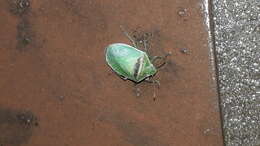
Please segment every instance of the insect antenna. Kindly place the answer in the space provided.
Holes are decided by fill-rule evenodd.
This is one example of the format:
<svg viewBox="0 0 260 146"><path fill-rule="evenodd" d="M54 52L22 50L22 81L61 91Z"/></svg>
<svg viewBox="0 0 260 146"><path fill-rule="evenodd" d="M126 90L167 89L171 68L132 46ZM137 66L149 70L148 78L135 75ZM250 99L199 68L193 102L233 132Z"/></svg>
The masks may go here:
<svg viewBox="0 0 260 146"><path fill-rule="evenodd" d="M135 48L137 48L136 42L135 41L124 28L121 24L120 27L120 28L123 33L132 43Z"/></svg>

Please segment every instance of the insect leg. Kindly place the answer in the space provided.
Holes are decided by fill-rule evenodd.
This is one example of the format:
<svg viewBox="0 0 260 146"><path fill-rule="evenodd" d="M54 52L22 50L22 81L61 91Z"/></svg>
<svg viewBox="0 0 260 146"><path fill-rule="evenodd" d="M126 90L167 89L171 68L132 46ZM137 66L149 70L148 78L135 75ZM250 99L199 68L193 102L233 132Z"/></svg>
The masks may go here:
<svg viewBox="0 0 260 146"><path fill-rule="evenodd" d="M135 41L124 28L121 24L120 26L121 30L124 34L132 43L135 48L137 48L137 46L135 42Z"/></svg>
<svg viewBox="0 0 260 146"><path fill-rule="evenodd" d="M150 83L151 83L158 86L158 90L160 87L160 82L157 80L155 80L151 78L148 78L144 80L145 82Z"/></svg>
<svg viewBox="0 0 260 146"><path fill-rule="evenodd" d="M156 84L159 90L160 86L160 82L157 80L155 80L151 78L147 78L145 81L148 83L152 83L154 85L153 88L154 88L153 91L153 99L155 102L156 98L155 88Z"/></svg>
<svg viewBox="0 0 260 146"><path fill-rule="evenodd" d="M138 84L136 83L134 83L134 88L135 86L134 91L137 97L139 97L141 95L140 92L140 88L137 87Z"/></svg>
<svg viewBox="0 0 260 146"><path fill-rule="evenodd" d="M168 53L163 56L154 56L151 60L152 64L154 64L156 60L160 60L159 59L164 61L160 64L156 66L154 66L158 69L164 66L167 62L166 61L167 57L171 55L171 52Z"/></svg>
<svg viewBox="0 0 260 146"><path fill-rule="evenodd" d="M148 41L146 40L143 41L144 47L144 49L150 59L150 52L149 54L150 46L149 44L148 46ZM149 48L146 47L149 46Z"/></svg>
<svg viewBox="0 0 260 146"><path fill-rule="evenodd" d="M142 38L143 38L142 42L143 42L145 52L146 52L150 60L152 57L153 56L151 56L149 51L151 48L151 38L153 37L153 33L149 33L147 32L145 33L144 33Z"/></svg>
<svg viewBox="0 0 260 146"><path fill-rule="evenodd" d="M155 87L155 85L153 91L154 89L153 98L154 102L156 99Z"/></svg>

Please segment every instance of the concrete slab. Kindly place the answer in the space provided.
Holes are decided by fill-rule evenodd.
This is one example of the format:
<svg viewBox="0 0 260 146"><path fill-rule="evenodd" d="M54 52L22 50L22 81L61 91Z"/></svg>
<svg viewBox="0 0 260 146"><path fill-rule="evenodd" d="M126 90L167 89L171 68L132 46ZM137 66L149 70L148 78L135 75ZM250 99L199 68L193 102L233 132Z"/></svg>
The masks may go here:
<svg viewBox="0 0 260 146"><path fill-rule="evenodd" d="M241 0L237 1L231 0L213 0L212 4L214 20L215 33L215 44L216 50L220 92L223 122L224 129L225 141L227 146L260 146L260 97L260 44L260 0Z"/></svg>

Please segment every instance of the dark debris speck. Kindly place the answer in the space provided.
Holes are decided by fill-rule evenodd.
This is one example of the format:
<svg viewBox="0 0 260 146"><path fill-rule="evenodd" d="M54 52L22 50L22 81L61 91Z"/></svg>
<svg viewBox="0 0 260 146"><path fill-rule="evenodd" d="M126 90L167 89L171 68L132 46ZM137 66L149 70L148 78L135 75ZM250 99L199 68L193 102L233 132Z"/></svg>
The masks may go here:
<svg viewBox="0 0 260 146"><path fill-rule="evenodd" d="M189 52L188 48L180 48L180 52L184 54L188 54Z"/></svg>
<svg viewBox="0 0 260 146"><path fill-rule="evenodd" d="M28 0L10 0L9 2L10 4L10 8L11 6L10 10L13 14L18 15L22 15L24 14L29 10L30 6L30 1Z"/></svg>
<svg viewBox="0 0 260 146"><path fill-rule="evenodd" d="M187 17L188 15L188 9L186 8L179 8L177 11L178 16L183 17Z"/></svg>
<svg viewBox="0 0 260 146"><path fill-rule="evenodd" d="M21 125L28 126L37 126L39 125L37 117L35 116L30 112L23 112L18 114L17 113L16 117L18 121Z"/></svg>
<svg viewBox="0 0 260 146"><path fill-rule="evenodd" d="M22 19L20 23L17 26L17 44L16 48L19 50L24 50L30 43L31 45L32 39L33 34L32 36L31 26L28 20L26 19Z"/></svg>

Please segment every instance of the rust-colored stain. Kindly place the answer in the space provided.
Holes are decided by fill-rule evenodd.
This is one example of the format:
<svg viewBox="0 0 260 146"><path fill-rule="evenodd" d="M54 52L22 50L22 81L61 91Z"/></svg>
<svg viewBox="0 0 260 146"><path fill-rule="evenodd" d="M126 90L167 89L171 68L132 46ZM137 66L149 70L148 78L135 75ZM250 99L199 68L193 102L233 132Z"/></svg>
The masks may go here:
<svg viewBox="0 0 260 146"><path fill-rule="evenodd" d="M217 95L209 61L209 50L207 44L207 34L204 24L199 0L133 0L129 1L123 0L113 1L108 0L0 0L0 7L0 92L0 146L122 146L222 146L222 137ZM167 64L156 74L155 79L160 81L160 88L155 90L151 84L143 83L137 85L140 90L140 96L136 96L134 82L121 80L106 64L104 56L104 50L107 45L118 42L130 43L120 29L120 25L124 26L131 35L146 33L152 34L151 42L152 46L150 51L154 55L162 55L168 52L172 52ZM157 99L153 100L154 91Z"/></svg>

